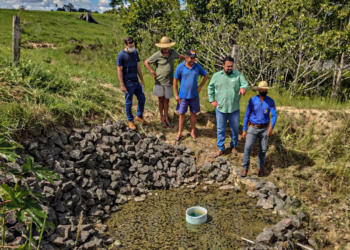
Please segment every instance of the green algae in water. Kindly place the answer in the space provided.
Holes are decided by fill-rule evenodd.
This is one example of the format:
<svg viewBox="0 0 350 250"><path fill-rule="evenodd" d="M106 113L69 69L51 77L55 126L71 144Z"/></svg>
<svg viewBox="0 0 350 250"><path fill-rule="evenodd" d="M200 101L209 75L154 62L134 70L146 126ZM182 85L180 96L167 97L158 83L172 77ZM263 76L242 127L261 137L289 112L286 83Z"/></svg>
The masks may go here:
<svg viewBox="0 0 350 250"><path fill-rule="evenodd" d="M137 202L131 201L122 206L120 211L116 212L106 222L109 229L108 234L121 241L122 245L120 249L142 250L149 249L160 249L213 250L240 249L247 244L240 238L243 237L254 240L259 233L266 227L270 227L278 222L280 218L272 214L271 210L267 211L256 207L256 200L249 197L244 193L236 193L232 190L220 190L216 187L211 187L207 193L199 187L193 190L187 189L177 189L154 191L152 196L148 196L144 202ZM186 222L186 210L194 206L200 206L206 208L208 212L207 222L201 225L192 225Z"/></svg>
<svg viewBox="0 0 350 250"><path fill-rule="evenodd" d="M188 213L189 216L194 217L199 217L205 215L203 214L206 214L201 211L197 211L195 210L190 213Z"/></svg>

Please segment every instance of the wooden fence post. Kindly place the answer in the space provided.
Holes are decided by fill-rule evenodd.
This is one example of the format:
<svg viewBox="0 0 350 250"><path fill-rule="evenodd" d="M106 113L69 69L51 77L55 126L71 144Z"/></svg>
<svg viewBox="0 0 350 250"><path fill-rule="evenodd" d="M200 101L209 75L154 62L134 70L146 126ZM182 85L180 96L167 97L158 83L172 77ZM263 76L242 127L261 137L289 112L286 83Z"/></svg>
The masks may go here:
<svg viewBox="0 0 350 250"><path fill-rule="evenodd" d="M232 56L234 59L234 69L238 68L236 67L237 65L240 52L240 46L238 45L234 45L232 49Z"/></svg>
<svg viewBox="0 0 350 250"><path fill-rule="evenodd" d="M20 56L20 40L21 36L20 31L20 20L19 16L13 16L13 40L12 44L13 56L13 63L16 65L18 63Z"/></svg>

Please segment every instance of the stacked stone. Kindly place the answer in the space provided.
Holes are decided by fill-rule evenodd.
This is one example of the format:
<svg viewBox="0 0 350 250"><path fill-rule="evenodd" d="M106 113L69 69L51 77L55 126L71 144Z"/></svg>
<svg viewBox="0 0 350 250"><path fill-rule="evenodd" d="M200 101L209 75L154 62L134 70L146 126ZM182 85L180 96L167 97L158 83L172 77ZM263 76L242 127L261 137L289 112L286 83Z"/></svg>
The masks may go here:
<svg viewBox="0 0 350 250"><path fill-rule="evenodd" d="M72 133L48 133L44 136L24 143L27 152L34 157L36 162L44 166L48 166L55 172L60 174L62 180L56 181L53 186L48 181L37 182L33 177L26 180L30 187L35 191L43 193L47 201L46 208L49 213L48 220L56 224L56 229L45 233L42 243L42 249L73 249L78 229L79 216L82 214L83 221L78 242L78 249L103 249L103 244L107 245L112 243L110 238L103 238L102 234L108 228L99 221L109 217L110 213L119 210L118 206L123 204L137 196L142 196L152 189L165 189L183 184L186 177L195 174L197 170L194 159L190 157L192 152L183 145L172 147L160 139L163 135L156 136L149 134L144 138L138 133L128 129L123 122L107 123L103 126L98 126L92 129L73 129Z"/></svg>
<svg viewBox="0 0 350 250"><path fill-rule="evenodd" d="M284 217L281 221L271 228L265 228L257 237L255 241L255 245L244 249L248 250L252 249L256 250L275 249L279 250L288 249L298 249L298 246L293 243L294 241L308 243L304 233L301 229L307 225L307 218L304 213L300 211L295 215L290 215L285 209L297 210L301 204L299 200L293 199L289 196L286 195L283 189L279 189L271 182L267 182L264 180L259 180L253 186L255 191L248 190L247 193L251 198L258 198L257 207L261 207L265 209L274 209L274 213Z"/></svg>
<svg viewBox="0 0 350 250"><path fill-rule="evenodd" d="M205 162L203 170L204 173L206 173L208 178L212 180L216 180L217 182L221 182L225 180L229 177L230 171L231 166L232 166L230 162L226 161L226 159L222 157L217 157L216 160L217 161L213 163Z"/></svg>

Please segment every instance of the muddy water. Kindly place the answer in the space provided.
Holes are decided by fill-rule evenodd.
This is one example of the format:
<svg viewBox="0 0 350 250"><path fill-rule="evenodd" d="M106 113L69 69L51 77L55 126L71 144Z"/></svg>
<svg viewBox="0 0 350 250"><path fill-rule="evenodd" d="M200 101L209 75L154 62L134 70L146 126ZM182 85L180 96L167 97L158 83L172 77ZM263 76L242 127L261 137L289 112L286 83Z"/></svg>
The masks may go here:
<svg viewBox="0 0 350 250"><path fill-rule="evenodd" d="M278 222L278 218L272 215L271 211L256 208L256 201L250 198L244 193L237 194L234 190L225 191L219 190L215 187L211 187L207 193L203 191L201 186L193 190L185 189L173 189L165 191L155 191L152 196L147 195L147 199L143 202L139 202L131 201L122 206L121 210L112 215L110 219L106 222L109 227L109 234L122 242L122 249L207 249L213 250L230 249L240 249L246 243L239 238L243 237L254 240L259 233L267 226L271 226ZM185 210L192 206L202 206L208 210L208 219L207 223L200 225L191 225L187 223L185 219Z"/></svg>

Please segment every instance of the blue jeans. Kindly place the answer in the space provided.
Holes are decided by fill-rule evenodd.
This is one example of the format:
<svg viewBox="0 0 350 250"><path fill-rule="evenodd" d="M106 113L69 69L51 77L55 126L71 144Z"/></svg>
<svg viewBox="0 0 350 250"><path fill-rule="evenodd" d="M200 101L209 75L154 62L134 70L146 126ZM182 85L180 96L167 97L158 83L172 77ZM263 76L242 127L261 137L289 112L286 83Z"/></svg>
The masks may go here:
<svg viewBox="0 0 350 250"><path fill-rule="evenodd" d="M264 168L267 149L268 141L268 127L262 128L258 128L251 126L249 126L246 139L244 152L243 161L243 169L247 170L249 169L250 161L250 156L253 144L258 137L259 141L259 149L258 162L258 166L259 170Z"/></svg>
<svg viewBox="0 0 350 250"><path fill-rule="evenodd" d="M217 145L219 149L219 150L223 151L225 148L225 131L226 133L227 119L229 122L229 126L231 130L231 138L230 147L236 147L238 143L239 130L240 120L240 110L237 110L232 113L221 113L216 107L217 132Z"/></svg>
<svg viewBox="0 0 350 250"><path fill-rule="evenodd" d="M145 100L145 96L143 92L142 93L142 88L141 84L137 81L138 82L126 82L124 83L127 90L127 93L125 93L125 107L128 121L133 121L134 117L132 113L132 103L134 94L137 98L138 102L137 113L137 117L143 118L142 117L142 115L144 110Z"/></svg>

